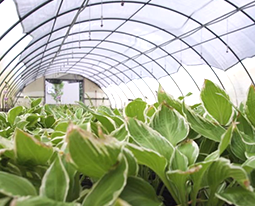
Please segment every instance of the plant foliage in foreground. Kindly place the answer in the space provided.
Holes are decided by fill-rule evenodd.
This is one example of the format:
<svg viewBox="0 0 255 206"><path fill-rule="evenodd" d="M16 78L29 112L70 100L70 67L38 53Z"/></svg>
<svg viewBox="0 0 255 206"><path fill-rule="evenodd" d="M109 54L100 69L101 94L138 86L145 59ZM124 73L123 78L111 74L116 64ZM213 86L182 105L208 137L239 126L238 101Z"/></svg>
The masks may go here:
<svg viewBox="0 0 255 206"><path fill-rule="evenodd" d="M128 206L193 205L217 206L229 204L250 206L254 205L255 169L255 89L253 85L249 89L246 102L238 107L234 106L225 92L209 80L205 80L201 93L202 103L191 106L185 105L185 98L174 99L160 87L158 93L158 103L149 105L140 99L135 100L127 105L122 112L102 106L95 108L90 108L81 103L77 106L71 106L51 107L47 105L41 106L41 99L31 100L31 108L25 108L20 106L13 108L7 113L0 113L0 205L35 206L39 205L70 206L78 205L87 206Z"/></svg>

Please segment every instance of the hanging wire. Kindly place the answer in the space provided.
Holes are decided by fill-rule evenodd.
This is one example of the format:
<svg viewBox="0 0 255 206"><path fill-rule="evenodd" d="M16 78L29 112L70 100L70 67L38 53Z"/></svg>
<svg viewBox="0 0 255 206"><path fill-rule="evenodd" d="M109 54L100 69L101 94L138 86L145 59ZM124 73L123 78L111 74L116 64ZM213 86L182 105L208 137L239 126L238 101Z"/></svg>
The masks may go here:
<svg viewBox="0 0 255 206"><path fill-rule="evenodd" d="M181 50L180 55L180 63L182 66L182 41L180 41L180 46Z"/></svg>
<svg viewBox="0 0 255 206"><path fill-rule="evenodd" d="M91 40L91 6L89 6L89 40Z"/></svg>
<svg viewBox="0 0 255 206"><path fill-rule="evenodd" d="M79 40L78 41L79 45L79 49L81 49L81 42L80 39L81 41L80 34L81 36L80 31L81 33L80 24L80 12L79 15L78 19L79 25Z"/></svg>
<svg viewBox="0 0 255 206"><path fill-rule="evenodd" d="M168 56L165 56L164 61L164 70L166 71L167 66L166 63L166 57ZM165 51L167 51L167 45L165 45Z"/></svg>
<svg viewBox="0 0 255 206"><path fill-rule="evenodd" d="M151 72L153 75L153 62L152 60L152 65ZM152 59L154 59L154 54L153 56L154 52L152 50Z"/></svg>
<svg viewBox="0 0 255 206"><path fill-rule="evenodd" d="M101 0L101 27L103 27L103 1Z"/></svg>
<svg viewBox="0 0 255 206"><path fill-rule="evenodd" d="M74 44L73 41L73 34L72 36L72 58L74 58L74 54L73 49L74 48L73 45Z"/></svg>
<svg viewBox="0 0 255 206"><path fill-rule="evenodd" d="M124 0L122 0L121 5L122 6L124 6Z"/></svg>
<svg viewBox="0 0 255 206"><path fill-rule="evenodd" d="M226 41L226 52L227 54L229 49L228 44L228 29L229 31L228 24L228 19L226 19L226 25L227 23L226 28L227 28Z"/></svg>
<svg viewBox="0 0 255 206"><path fill-rule="evenodd" d="M201 37L200 42L200 55L202 56L200 56L202 60L203 50L203 45L202 47L203 38L203 26L201 29L201 35L200 39Z"/></svg>

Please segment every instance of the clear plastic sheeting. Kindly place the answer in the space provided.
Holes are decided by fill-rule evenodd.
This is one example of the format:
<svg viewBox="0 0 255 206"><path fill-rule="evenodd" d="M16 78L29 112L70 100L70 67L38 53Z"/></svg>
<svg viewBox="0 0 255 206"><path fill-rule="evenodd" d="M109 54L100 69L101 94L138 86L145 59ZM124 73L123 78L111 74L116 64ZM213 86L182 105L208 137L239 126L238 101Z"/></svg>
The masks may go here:
<svg viewBox="0 0 255 206"><path fill-rule="evenodd" d="M235 83L234 71L242 75L247 85L255 82L254 70L250 65L242 62L244 59L253 57L255 53L255 2L251 0L115 0L42 0L37 1L27 0L5 0L0 6L0 11L8 4L16 5L17 13L13 12L16 18L10 19L9 28L5 23L0 31L1 37L1 73L0 88L2 92L6 80L10 80L11 89L10 93L15 95L30 82L49 74L60 73L72 73L79 74L93 81L104 89L108 94L113 106L122 107L134 98L139 97L150 103L156 100L155 88L158 82L175 96L184 96L191 90L195 100L205 78L211 79L227 90L233 91L233 97L241 101L237 94L241 86ZM24 29L22 34L20 25ZM15 38L9 38L15 34Z"/></svg>

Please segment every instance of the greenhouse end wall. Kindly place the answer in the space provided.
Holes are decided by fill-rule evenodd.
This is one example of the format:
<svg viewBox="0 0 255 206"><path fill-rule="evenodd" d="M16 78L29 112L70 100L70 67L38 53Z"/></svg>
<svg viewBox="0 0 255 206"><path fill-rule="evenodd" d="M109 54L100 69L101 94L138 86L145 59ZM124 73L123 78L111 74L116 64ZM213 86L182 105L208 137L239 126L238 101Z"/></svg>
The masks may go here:
<svg viewBox="0 0 255 206"><path fill-rule="evenodd" d="M103 105L108 106L110 106L110 103L106 94L95 84L89 80L85 78L83 79L84 91L84 101L85 105L90 105L91 103L95 106ZM44 78L39 78L24 88L17 98L16 105L27 106L31 103L30 102L28 98L25 97L34 98L42 98L45 103L45 97L44 93L45 89L45 85Z"/></svg>

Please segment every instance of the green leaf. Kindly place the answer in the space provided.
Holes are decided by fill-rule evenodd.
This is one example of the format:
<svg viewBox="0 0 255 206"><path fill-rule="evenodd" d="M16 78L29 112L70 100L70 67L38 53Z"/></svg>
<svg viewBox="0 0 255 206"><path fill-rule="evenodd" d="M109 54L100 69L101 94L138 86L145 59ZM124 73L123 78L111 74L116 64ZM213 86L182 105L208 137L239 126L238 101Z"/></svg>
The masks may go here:
<svg viewBox="0 0 255 206"><path fill-rule="evenodd" d="M69 124L70 123L66 121L62 122L63 121L60 122L56 125L54 129L56 130L54 131L57 131L66 132Z"/></svg>
<svg viewBox="0 0 255 206"><path fill-rule="evenodd" d="M228 159L220 158L217 161L213 162L209 169L208 168L207 179L210 189L210 193L209 202L213 204L215 204L216 201L217 203L217 199L215 199L215 193L216 193L219 186L225 179L230 177L234 179L236 181L243 187L247 189L251 189L248 177L245 171L242 167L236 165L230 164L230 162Z"/></svg>
<svg viewBox="0 0 255 206"><path fill-rule="evenodd" d="M168 105L176 110L181 114L183 114L182 109L182 104L179 100L175 100L172 96L166 93L164 89L163 89L161 85L159 85L158 94L158 101L161 105L163 103Z"/></svg>
<svg viewBox="0 0 255 206"><path fill-rule="evenodd" d="M171 162L171 168L169 169L173 170L177 170L186 171L188 167L188 158L177 149L175 149Z"/></svg>
<svg viewBox="0 0 255 206"><path fill-rule="evenodd" d="M156 152L145 148L139 147L133 144L128 144L127 147L133 154L137 160L139 164L145 165L150 168L154 171L160 176L164 175L164 172L168 162L165 157Z"/></svg>
<svg viewBox="0 0 255 206"><path fill-rule="evenodd" d="M104 206L113 204L118 197L122 191L126 184L128 173L128 167L126 159L121 154L120 158L111 170L106 174L95 184L93 186L91 190L85 198L82 204L82 206Z"/></svg>
<svg viewBox="0 0 255 206"><path fill-rule="evenodd" d="M12 159L14 159L14 150L13 152L14 146L13 141L7 139L0 136L0 158L3 155Z"/></svg>
<svg viewBox="0 0 255 206"><path fill-rule="evenodd" d="M76 126L71 125L68 130L67 136L68 146L71 158L74 163L79 171L88 176L98 178L102 177L105 173L109 171L112 166L116 164L118 156L121 150L120 144L113 138L107 137L104 139L100 139L95 137L87 131L85 131Z"/></svg>
<svg viewBox="0 0 255 206"><path fill-rule="evenodd" d="M97 108L96 112L97 110L97 114L98 113L108 116L114 116L115 115L113 111L108 107L106 106L101 105Z"/></svg>
<svg viewBox="0 0 255 206"><path fill-rule="evenodd" d="M6 206L7 204L11 199L10 197L6 197L4 198L0 198L0 206Z"/></svg>
<svg viewBox="0 0 255 206"><path fill-rule="evenodd" d="M196 142L192 140L187 140L185 141L179 145L177 147L178 150L187 157L188 161L188 165L191 165L195 163L199 154L199 148Z"/></svg>
<svg viewBox="0 0 255 206"><path fill-rule="evenodd" d="M62 162L60 157L58 155L55 160L47 170L43 177L40 189L40 196L44 196L57 201L62 201L63 203L66 199L69 187L69 177Z"/></svg>
<svg viewBox="0 0 255 206"><path fill-rule="evenodd" d="M130 176L134 175L132 176L137 176L139 168L138 165L137 161L135 157L131 151L125 148L123 149L123 153L127 161L128 165L128 175Z"/></svg>
<svg viewBox="0 0 255 206"><path fill-rule="evenodd" d="M150 127L157 131L164 137L170 141L174 146L186 138L189 132L189 127L185 119L177 112L174 109L163 104L156 113L153 118L150 124Z"/></svg>
<svg viewBox="0 0 255 206"><path fill-rule="evenodd" d="M215 85L212 81L208 80L206 80L205 79L203 88L202 88L200 96L205 108L211 116L215 118L221 125L227 125L229 122L233 112L232 104L230 103L230 99L228 95L219 86Z"/></svg>
<svg viewBox="0 0 255 206"><path fill-rule="evenodd" d="M156 106L154 105L149 106L146 110L146 113L147 117L151 118L155 113L156 111Z"/></svg>
<svg viewBox="0 0 255 206"><path fill-rule="evenodd" d="M249 136L251 141L249 142L255 142L255 138L254 140L255 135L255 131L251 124L250 123L247 119L246 115L245 117L240 111L237 117L236 122L238 122L237 125L238 130Z"/></svg>
<svg viewBox="0 0 255 206"><path fill-rule="evenodd" d="M114 114L118 116L121 116L122 115L120 111L120 109L119 111L116 107L113 111Z"/></svg>
<svg viewBox="0 0 255 206"><path fill-rule="evenodd" d="M121 127L113 131L110 135L111 136L116 138L117 140L122 141L126 140L126 139L128 135L128 133L126 129L125 125L122 125Z"/></svg>
<svg viewBox="0 0 255 206"><path fill-rule="evenodd" d="M246 159L245 153L246 151L246 146L242 139L241 135L237 128L234 128L232 136L230 148L234 155L240 159L240 160L245 161Z"/></svg>
<svg viewBox="0 0 255 206"><path fill-rule="evenodd" d="M229 145L231 141L233 133L234 127L234 126L232 123L231 125L227 130L222 136L221 141L218 148L219 154L220 155L222 154Z"/></svg>
<svg viewBox="0 0 255 206"><path fill-rule="evenodd" d="M38 196L36 197L26 197L15 199L11 202L11 205L20 206L53 206L78 206L81 204L75 203L69 203L59 202L49 199L45 197Z"/></svg>
<svg viewBox="0 0 255 206"><path fill-rule="evenodd" d="M190 179L190 175L199 171L200 167L195 167L186 171L176 170L171 170L166 173L168 178L172 184L173 184L175 189L175 193L177 194L178 200L178 204L180 204L183 206L188 206L189 187L187 185L188 180Z"/></svg>
<svg viewBox="0 0 255 206"><path fill-rule="evenodd" d="M125 201L119 198L118 198L113 205L114 206L132 206L129 204Z"/></svg>
<svg viewBox="0 0 255 206"><path fill-rule="evenodd" d="M17 116L23 111L23 107L22 106L18 106L16 107L15 107L9 110L7 115L7 119L10 124L13 125Z"/></svg>
<svg viewBox="0 0 255 206"><path fill-rule="evenodd" d="M51 128L55 122L56 121L53 115L50 115L46 117L44 121L45 123L46 128Z"/></svg>
<svg viewBox="0 0 255 206"><path fill-rule="evenodd" d="M209 169L208 174L208 180L209 186L210 186L214 187L218 185L224 180L229 177L231 177L236 180L239 184L245 188L250 189L249 185L249 181L247 175L245 171L242 167L235 165L231 164L229 160L224 158L219 158L218 160L213 163Z"/></svg>
<svg viewBox="0 0 255 206"><path fill-rule="evenodd" d="M83 115L83 108L78 108L75 112L75 117L78 119L82 119Z"/></svg>
<svg viewBox="0 0 255 206"><path fill-rule="evenodd" d="M0 122L2 125L7 124L7 114L3 112L0 112Z"/></svg>
<svg viewBox="0 0 255 206"><path fill-rule="evenodd" d="M208 138L214 141L219 142L221 139L222 134L225 132L225 129L221 126L215 122L211 122L197 114L189 108L183 104L183 111L185 114L186 118L188 121L192 129L196 130L195 131L203 136Z"/></svg>
<svg viewBox="0 0 255 206"><path fill-rule="evenodd" d="M31 102L31 106L32 108L37 106L41 103L42 99L43 98L39 98L37 99L36 99Z"/></svg>
<svg viewBox="0 0 255 206"><path fill-rule="evenodd" d="M124 126L124 121L121 117L117 116L110 116L110 118L114 121L117 128L122 126L123 124Z"/></svg>
<svg viewBox="0 0 255 206"><path fill-rule="evenodd" d="M14 146L15 144L14 151L15 155L19 164L27 165L31 166L42 165L46 164L49 159L52 155L53 153L53 149L52 147L45 144L36 139L32 136L19 129L15 129L14 140Z"/></svg>
<svg viewBox="0 0 255 206"><path fill-rule="evenodd" d="M253 85L252 84L249 88L248 94L246 102L245 112L248 118L254 127L255 127L255 108L254 110L255 106L255 86Z"/></svg>
<svg viewBox="0 0 255 206"><path fill-rule="evenodd" d="M134 100L128 104L125 108L125 113L127 117L130 117L135 118L143 122L145 122L145 110L147 106L147 105L148 104L140 99L136 99Z"/></svg>
<svg viewBox="0 0 255 206"><path fill-rule="evenodd" d="M39 121L37 120L41 117L37 114L29 114L26 119L26 121L29 123L25 126L30 127L36 126L34 125Z"/></svg>
<svg viewBox="0 0 255 206"><path fill-rule="evenodd" d="M140 178L136 177L129 177L127 181L127 184L121 194L120 197L131 205L134 206L158 206L162 205L162 202L160 202L153 187L147 182Z"/></svg>
<svg viewBox="0 0 255 206"><path fill-rule="evenodd" d="M198 171L191 173L190 177L192 181L193 185L190 195L192 202L192 206L196 206L197 197L200 189L204 187L205 183L204 178L208 169L213 162L214 161L206 161L202 162L195 164L193 168Z"/></svg>
<svg viewBox="0 0 255 206"><path fill-rule="evenodd" d="M67 162L66 157L67 156L63 156L63 158L61 158L63 164L68 175L70 180L69 184L69 188L68 193L66 198L66 202L71 202L79 198L81 190L80 177L80 172L77 171L75 167L71 163Z"/></svg>
<svg viewBox="0 0 255 206"><path fill-rule="evenodd" d="M243 168L249 173L253 172L251 171L255 169L255 156L248 158L242 165Z"/></svg>
<svg viewBox="0 0 255 206"><path fill-rule="evenodd" d="M168 160L163 156L161 154L150 149L142 148L144 147L139 147L133 144L128 144L127 147L134 155L137 160L139 164L144 165L148 167L154 171L160 178L164 183L168 189L174 199L177 200L176 194L174 192L171 184L169 184L169 180L167 178L165 174L165 170L170 160Z"/></svg>
<svg viewBox="0 0 255 206"><path fill-rule="evenodd" d="M20 121L18 120L15 125L17 129L18 128L22 130L25 130L27 125L30 123L27 121Z"/></svg>
<svg viewBox="0 0 255 206"><path fill-rule="evenodd" d="M0 193L1 193L8 196L25 196L30 195L32 196L37 195L34 186L26 179L15 175L0 171Z"/></svg>
<svg viewBox="0 0 255 206"><path fill-rule="evenodd" d="M235 188L230 188L221 193L217 193L216 195L217 197L225 202L230 205L241 206L254 206L255 198L255 193L245 189L241 187L233 187Z"/></svg>
<svg viewBox="0 0 255 206"><path fill-rule="evenodd" d="M0 135L0 150L2 148L13 149L14 147L13 141L10 140L2 137Z"/></svg>
<svg viewBox="0 0 255 206"><path fill-rule="evenodd" d="M51 137L52 139L58 137L62 137L63 139L63 136L67 133L59 131L54 131L51 135Z"/></svg>
<svg viewBox="0 0 255 206"><path fill-rule="evenodd" d="M153 150L162 155L169 161L172 154L174 149L170 142L159 134L158 132L154 130L144 123L130 118L128 122L128 129L131 136L136 143L145 148Z"/></svg>
<svg viewBox="0 0 255 206"><path fill-rule="evenodd" d="M115 125L114 121L110 118L106 116L99 114L93 113L95 114L93 114L96 118L103 126L108 132L108 134L115 130Z"/></svg>

